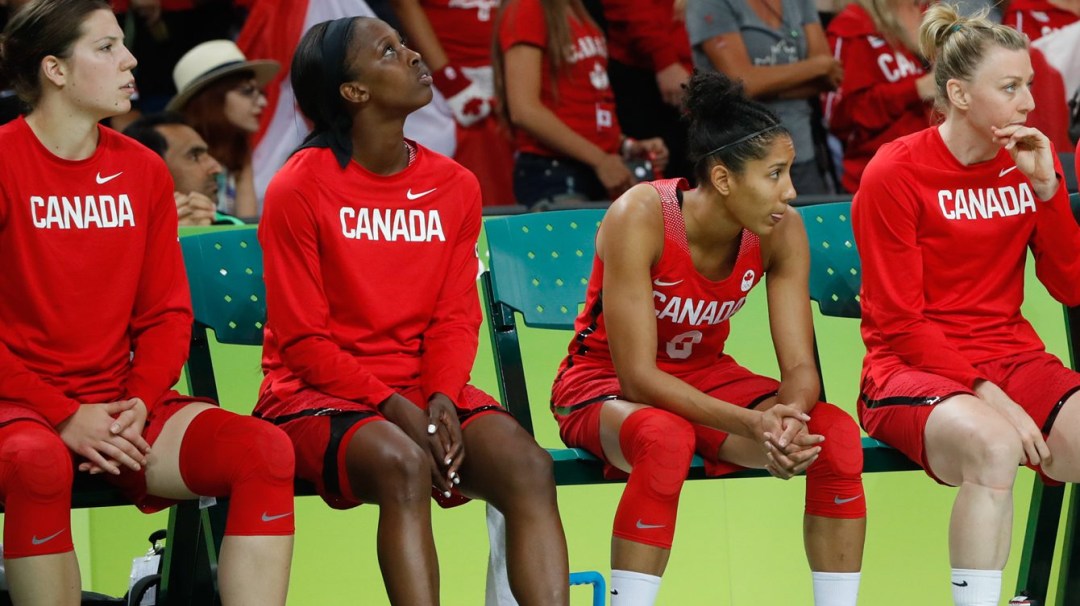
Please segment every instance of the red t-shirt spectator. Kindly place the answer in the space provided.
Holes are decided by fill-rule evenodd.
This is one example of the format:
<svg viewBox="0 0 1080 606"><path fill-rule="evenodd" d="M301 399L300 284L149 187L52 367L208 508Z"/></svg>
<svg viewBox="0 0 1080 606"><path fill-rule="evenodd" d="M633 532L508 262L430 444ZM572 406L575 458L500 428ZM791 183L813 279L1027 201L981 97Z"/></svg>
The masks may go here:
<svg viewBox="0 0 1080 606"><path fill-rule="evenodd" d="M494 25L499 5L499 0L473 0L469 2L462 2L458 0L421 0L421 5L438 37L439 43L452 64L463 67L491 66L491 48L490 43L494 34Z"/></svg>
<svg viewBox="0 0 1080 606"><path fill-rule="evenodd" d="M858 4L850 4L832 20L827 30L827 36L833 55L844 65L844 79L839 89L826 96L825 117L829 130L844 143L842 185L849 193L857 190L864 169L879 147L901 136L916 132L929 126L930 105L924 102L918 94L916 82L925 72L921 61L912 51L901 45L891 45L876 28L870 15Z"/></svg>
<svg viewBox="0 0 1080 606"><path fill-rule="evenodd" d="M676 63L680 63L688 70L692 70L692 56L686 29L682 22L675 20L674 3L670 0L603 0L604 15L607 22L607 38L611 58L623 64L658 72Z"/></svg>
<svg viewBox="0 0 1080 606"><path fill-rule="evenodd" d="M1080 20L1080 16L1070 11L1055 6L1046 0L1012 0L1003 16L1002 23L1027 34L1030 40L1034 41L1059 29Z"/></svg>
<svg viewBox="0 0 1080 606"><path fill-rule="evenodd" d="M607 76L607 46L602 32L593 25L569 16L571 47L561 50L566 63L554 82L546 60L542 68L540 101L569 127L609 154L618 153L621 132L615 112L615 101ZM547 54L547 31L540 0L514 0L502 22L498 40L504 52L514 45L525 44L540 48ZM518 151L548 156L559 156L521 129L515 129L515 144Z"/></svg>

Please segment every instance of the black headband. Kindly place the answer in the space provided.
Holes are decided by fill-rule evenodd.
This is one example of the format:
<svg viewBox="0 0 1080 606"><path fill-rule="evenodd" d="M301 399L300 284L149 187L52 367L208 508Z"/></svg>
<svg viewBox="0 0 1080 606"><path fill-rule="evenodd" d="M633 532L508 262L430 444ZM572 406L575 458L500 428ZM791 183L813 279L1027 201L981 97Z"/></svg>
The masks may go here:
<svg viewBox="0 0 1080 606"><path fill-rule="evenodd" d="M345 64L348 34L356 17L348 17L334 20L329 22L321 43L322 59L322 69L325 76L325 99L340 103L339 86L346 79ZM351 122L343 112L340 117L332 119L327 128L323 131L312 133L300 148L315 147L331 149L342 170L348 165L352 157Z"/></svg>
<svg viewBox="0 0 1080 606"><path fill-rule="evenodd" d="M704 158L725 150L726 149L740 144L750 140L782 126L780 123L776 123L742 137L736 140L720 146L706 153L703 157Z"/></svg>

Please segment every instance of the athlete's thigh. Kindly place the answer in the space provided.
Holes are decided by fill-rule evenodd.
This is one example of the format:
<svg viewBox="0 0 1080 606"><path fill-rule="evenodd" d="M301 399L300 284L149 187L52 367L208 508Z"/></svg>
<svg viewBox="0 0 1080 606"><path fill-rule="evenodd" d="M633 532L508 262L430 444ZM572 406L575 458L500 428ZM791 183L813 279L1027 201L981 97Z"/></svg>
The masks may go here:
<svg viewBox="0 0 1080 606"><path fill-rule="evenodd" d="M764 444L750 438L729 433L720 446L718 452L718 459L744 467L758 469L764 468L768 463ZM777 403L777 396L770 396L755 406L755 410L762 411L769 409Z"/></svg>
<svg viewBox="0 0 1080 606"><path fill-rule="evenodd" d="M165 421L159 434L151 445L151 451L146 468L146 483L147 493L160 497L176 499L189 499L197 496L186 487L181 475L179 465L179 457L184 435L194 418L203 411L217 407L212 404L197 401L182 405Z"/></svg>
<svg viewBox="0 0 1080 606"><path fill-rule="evenodd" d="M620 439L620 434L623 422L635 412L649 407L648 405L617 399L602 402L599 417L599 440L603 453L609 464L627 473L631 471L631 465L622 451Z"/></svg>
<svg viewBox="0 0 1080 606"><path fill-rule="evenodd" d="M1019 435L1009 421L983 401L974 395L962 394L952 396L937 404L927 418L924 430L924 447L929 473L938 480L952 486L959 486L969 465L977 465L981 452L987 445L1002 444L1011 441L1019 442Z"/></svg>
<svg viewBox="0 0 1080 606"><path fill-rule="evenodd" d="M431 454L415 442L399 427L393 423L381 419L366 423L354 430L346 446L345 459L345 470L353 496L364 502L377 503L380 489L385 489L385 482L399 482L408 476L398 473L390 473L395 470L424 468L427 473L420 474L425 482L430 482Z"/></svg>
<svg viewBox="0 0 1080 606"><path fill-rule="evenodd" d="M1051 428L1047 443L1051 453L1051 461L1042 465L1042 471L1054 480L1073 483L1080 482L1080 390L1065 399L1059 410Z"/></svg>

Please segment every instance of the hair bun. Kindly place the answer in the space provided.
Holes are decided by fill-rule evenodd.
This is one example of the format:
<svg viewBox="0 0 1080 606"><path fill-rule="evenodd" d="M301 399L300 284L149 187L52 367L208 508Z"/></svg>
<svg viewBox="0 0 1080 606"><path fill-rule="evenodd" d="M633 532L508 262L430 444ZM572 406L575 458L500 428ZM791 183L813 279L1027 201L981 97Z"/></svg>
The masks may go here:
<svg viewBox="0 0 1080 606"><path fill-rule="evenodd" d="M742 81L732 80L722 73L713 71L695 71L686 86L686 93L684 97L684 109L686 113L692 116L708 115L717 113L722 114L738 103L746 101Z"/></svg>

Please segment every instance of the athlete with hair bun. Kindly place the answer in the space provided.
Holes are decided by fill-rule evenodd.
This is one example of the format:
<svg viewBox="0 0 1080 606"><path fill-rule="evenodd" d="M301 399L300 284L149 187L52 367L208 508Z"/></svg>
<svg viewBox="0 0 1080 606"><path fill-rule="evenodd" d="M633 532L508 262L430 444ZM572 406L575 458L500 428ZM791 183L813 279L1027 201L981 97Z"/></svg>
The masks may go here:
<svg viewBox="0 0 1080 606"><path fill-rule="evenodd" d="M342 510L365 502L379 505L378 557L390 603L411 606L439 604L439 574L431 521L431 488L444 507L463 503L467 497L484 499L505 515L508 570L512 592L522 604L565 606L569 599L567 548L558 512L551 458L492 397L467 383L477 350L481 314L476 286L476 246L481 227L481 193L476 177L453 161L403 137L405 118L432 100L431 74L418 53L406 46L398 32L379 19L356 17L318 23L301 38L290 73L300 109L313 124L313 133L270 182L259 237L264 249L268 313L263 362L265 377L256 414L283 428L293 441L298 476L314 483L327 503Z"/></svg>
<svg viewBox="0 0 1080 606"><path fill-rule="evenodd" d="M866 504L861 480L862 453L858 426L836 406L818 401L820 387L814 359L808 290L809 250L800 216L789 205L796 195L789 175L795 152L790 135L771 112L745 96L740 86L718 73L698 73L689 82L685 103L690 119L690 158L700 185L691 190L683 180L664 180L636 185L612 204L598 231L594 263L585 306L553 387L552 410L564 441L604 460L609 477L629 477L614 519L611 581L613 606L654 604L670 553L680 493L695 452L705 458L707 474L717 476L745 467L764 468L782 480L807 471L805 546L813 576L815 605L847 606L856 604L865 528ZM723 352L731 317L744 305L748 292L766 277L772 334L781 372L781 381L753 374Z"/></svg>
<svg viewBox="0 0 1080 606"><path fill-rule="evenodd" d="M870 435L901 450L940 483L959 487L949 526L952 598L958 606L997 605L1011 540L1014 483L1020 463L1033 466L1046 478L1061 482L1080 482L1080 376L1049 354L1021 311L1027 250L1033 251L1038 278L1055 298L1069 305L1080 305L1080 230L1071 215L1060 166L1046 135L1024 124L1035 107L1031 94L1032 69L1026 36L1011 28L991 23L983 17L963 18L953 6L939 4L926 11L920 31L922 53L933 62L938 105L945 122L883 146L867 167L853 203L853 226L862 261L862 332L866 347L859 407L860 420Z"/></svg>

